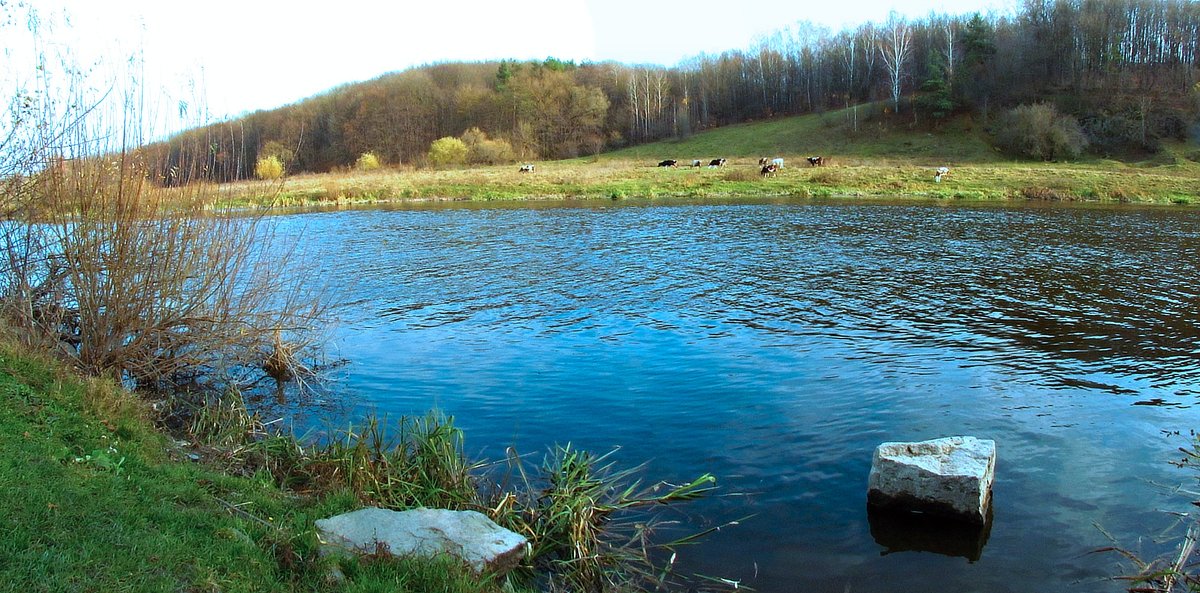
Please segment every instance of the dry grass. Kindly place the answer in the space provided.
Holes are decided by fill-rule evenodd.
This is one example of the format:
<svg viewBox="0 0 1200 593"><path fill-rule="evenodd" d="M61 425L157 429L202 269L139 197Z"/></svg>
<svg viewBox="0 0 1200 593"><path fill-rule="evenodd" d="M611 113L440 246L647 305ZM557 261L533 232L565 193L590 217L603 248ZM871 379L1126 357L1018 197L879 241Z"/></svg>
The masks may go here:
<svg viewBox="0 0 1200 593"><path fill-rule="evenodd" d="M1034 163L1010 162L960 163L937 158L891 159L859 156L838 158L835 164L817 169L790 165L769 179L760 176L756 158L732 158L725 168L657 168L653 162L612 157L598 159L539 163L536 174L519 173L514 165L445 170L383 171L368 175L349 173L298 176L286 179L278 191L256 183L233 184L220 188L223 205L275 204L289 206L349 205L408 201L463 200L467 201L644 198L756 197L790 195L825 197L891 197L998 200L1023 199L1160 203L1188 203L1200 197L1200 166L1193 163L1138 167L1103 161L1080 163ZM940 183L934 183L934 169L945 164L953 171ZM788 162L802 162L800 155L783 155Z"/></svg>

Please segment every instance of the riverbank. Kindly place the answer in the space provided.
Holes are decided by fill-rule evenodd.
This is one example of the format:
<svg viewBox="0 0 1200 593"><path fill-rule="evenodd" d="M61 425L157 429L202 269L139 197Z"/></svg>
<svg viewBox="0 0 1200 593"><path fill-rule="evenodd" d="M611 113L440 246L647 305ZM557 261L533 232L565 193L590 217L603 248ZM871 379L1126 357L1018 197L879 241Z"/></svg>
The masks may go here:
<svg viewBox="0 0 1200 593"><path fill-rule="evenodd" d="M1073 162L1014 161L996 152L984 128L963 115L931 130L879 117L855 130L846 120L847 111L775 119L716 128L681 139L635 146L587 158L532 163L534 172L522 172L519 164L435 170L399 166L373 171L294 175L275 182L244 182L222 185L219 200L230 205L316 206L430 200L544 200L567 199L796 197L907 198L938 200L1034 200L1187 205L1200 202L1200 152L1192 142L1164 142L1159 153L1125 161L1092 157ZM785 167L772 176L760 175L759 158L784 158ZM821 155L825 166L810 167L807 157ZM706 164L715 159L726 158L725 166L709 168ZM677 160L678 167L657 167L665 159ZM943 166L951 171L937 182L935 172ZM690 167L695 160L704 166Z"/></svg>
<svg viewBox="0 0 1200 593"><path fill-rule="evenodd" d="M657 167L652 161L608 158L537 163L534 173L521 173L515 165L442 170L389 170L366 173L337 173L289 177L279 182L240 182L220 187L220 202L227 205L325 206L431 200L463 200L470 201L658 198L798 197L803 198L912 198L936 200L1028 200L1191 205L1200 202L1200 165L1190 162L1156 166L1130 165L1112 162L1075 164L1055 163L996 163L959 165L929 158L927 162L899 162L833 158L829 166L809 167L799 155L786 155L786 167L770 178L760 175L756 158L734 158L721 168ZM948 166L951 172L938 183L933 177L939 166Z"/></svg>
<svg viewBox="0 0 1200 593"><path fill-rule="evenodd" d="M0 515L5 523L0 545L0 579L15 591L111 591L134 592L189 591L444 591L458 593L489 593L501 590L501 584L480 579L447 562L381 560L337 562L346 579L341 584L328 579L334 561L318 558L313 520L358 508L359 502L349 490L307 497L279 489L268 472L239 477L218 469L225 454L173 439L154 429L148 404L104 381L78 379L68 370L3 343L0 348Z"/></svg>

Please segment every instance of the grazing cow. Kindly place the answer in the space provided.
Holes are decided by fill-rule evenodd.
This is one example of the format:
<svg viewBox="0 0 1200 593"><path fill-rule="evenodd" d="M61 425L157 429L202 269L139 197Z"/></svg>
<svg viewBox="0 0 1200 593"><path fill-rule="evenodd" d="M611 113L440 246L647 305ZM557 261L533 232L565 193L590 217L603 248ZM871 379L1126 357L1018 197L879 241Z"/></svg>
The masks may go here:
<svg viewBox="0 0 1200 593"><path fill-rule="evenodd" d="M772 159L771 164L775 166L778 169L782 169L784 166L784 159L779 157Z"/></svg>
<svg viewBox="0 0 1200 593"><path fill-rule="evenodd" d="M824 158L821 156L811 156L806 159L809 162L810 166L816 167L817 166L823 166L824 162Z"/></svg>
<svg viewBox="0 0 1200 593"><path fill-rule="evenodd" d="M765 157L761 157L763 158L760 158L758 163L760 167L764 167L768 164L769 160Z"/></svg>
<svg viewBox="0 0 1200 593"><path fill-rule="evenodd" d="M702 166L702 161L698 159L696 159L692 161L692 167L698 168Z"/></svg>
<svg viewBox="0 0 1200 593"><path fill-rule="evenodd" d="M942 180L942 177L950 174L950 169L944 166L938 168L935 174L934 181L938 183Z"/></svg>
<svg viewBox="0 0 1200 593"><path fill-rule="evenodd" d="M778 167L774 164L770 164L762 167L759 175L766 177L775 177L778 170Z"/></svg>
<svg viewBox="0 0 1200 593"><path fill-rule="evenodd" d="M669 160L664 160L659 163L658 167L677 167L677 161L673 159L667 159Z"/></svg>
<svg viewBox="0 0 1200 593"><path fill-rule="evenodd" d="M534 172L534 164L524 164L519 168L519 172L524 173L530 173Z"/></svg>
<svg viewBox="0 0 1200 593"><path fill-rule="evenodd" d="M715 159L711 160L709 164L709 168L720 167L724 166L726 162L726 158Z"/></svg>

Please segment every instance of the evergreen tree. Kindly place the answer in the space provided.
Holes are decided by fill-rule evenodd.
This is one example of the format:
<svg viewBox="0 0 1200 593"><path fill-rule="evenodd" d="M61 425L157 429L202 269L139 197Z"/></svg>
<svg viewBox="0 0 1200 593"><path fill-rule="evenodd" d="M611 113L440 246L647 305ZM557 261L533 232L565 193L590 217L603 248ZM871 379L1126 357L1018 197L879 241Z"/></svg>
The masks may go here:
<svg viewBox="0 0 1200 593"><path fill-rule="evenodd" d="M928 77L920 87L921 93L916 100L916 104L919 111L937 120L944 119L954 111L954 102L951 95L951 89L946 76L943 60L937 52L930 51L927 68Z"/></svg>

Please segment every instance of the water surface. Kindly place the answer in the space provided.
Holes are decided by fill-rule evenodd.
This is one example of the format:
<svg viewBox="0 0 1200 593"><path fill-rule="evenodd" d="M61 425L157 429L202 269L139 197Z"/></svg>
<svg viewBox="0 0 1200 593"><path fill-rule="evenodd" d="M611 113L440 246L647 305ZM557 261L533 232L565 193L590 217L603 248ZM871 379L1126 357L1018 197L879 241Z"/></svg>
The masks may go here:
<svg viewBox="0 0 1200 593"><path fill-rule="evenodd" d="M604 453L617 446L622 463L649 461L646 475L680 482L711 471L727 495L692 505L681 519L695 529L753 514L681 553L683 569L738 580L761 591L1122 591L1106 578L1123 570L1117 556L1088 552L1109 544L1105 531L1132 548L1171 523L1161 509L1187 510L1187 499L1156 486L1195 479L1167 463L1184 440L1162 433L1196 427L1200 380L1200 287L1200 211L1180 209L787 201L720 203L606 203L508 207L451 206L306 214L286 220L327 253L326 276L347 306L334 339L338 354L348 359L338 393L362 411L418 415L436 405L466 429L468 450L496 459L508 445L535 454L558 442ZM890 529L868 522L864 493L873 448L886 440L916 440L960 434L996 439L999 453L991 530L976 553L901 551Z"/></svg>

